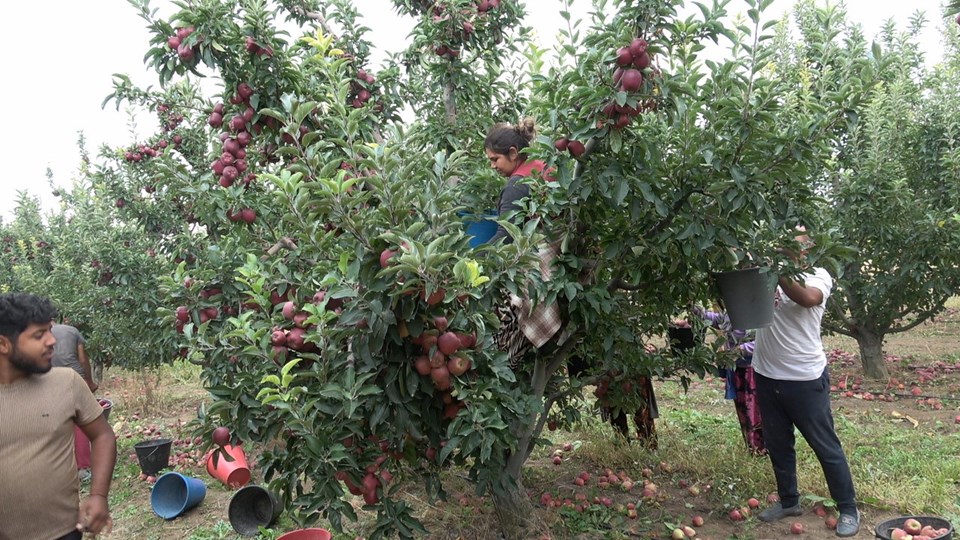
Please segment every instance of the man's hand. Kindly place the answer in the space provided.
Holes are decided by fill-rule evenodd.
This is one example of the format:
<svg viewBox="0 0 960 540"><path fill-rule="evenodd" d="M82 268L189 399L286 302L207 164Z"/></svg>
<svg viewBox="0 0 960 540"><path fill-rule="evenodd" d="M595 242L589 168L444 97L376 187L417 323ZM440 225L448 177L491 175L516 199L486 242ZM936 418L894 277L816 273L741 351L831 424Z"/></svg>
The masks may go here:
<svg viewBox="0 0 960 540"><path fill-rule="evenodd" d="M81 502L77 526L77 530L83 533L88 533L93 535L94 537L106 528L108 534L112 526L112 520L109 513L108 502L106 496L91 494Z"/></svg>

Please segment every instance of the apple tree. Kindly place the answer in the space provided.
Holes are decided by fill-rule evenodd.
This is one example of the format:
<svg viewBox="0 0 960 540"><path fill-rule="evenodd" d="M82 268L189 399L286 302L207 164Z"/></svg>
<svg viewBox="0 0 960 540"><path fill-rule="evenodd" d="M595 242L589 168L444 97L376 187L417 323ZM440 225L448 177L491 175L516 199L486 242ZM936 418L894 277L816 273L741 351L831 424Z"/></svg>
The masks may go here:
<svg viewBox="0 0 960 540"><path fill-rule="evenodd" d="M706 349L680 357L644 347L664 330L672 312L711 295L709 273L772 254L770 248L808 214L816 194L808 179L817 161L829 156L836 128L870 88L863 80L822 96L771 69L786 35L783 25L761 19L766 2L751 3L747 18L732 21L720 3L683 15L681 2L614 2L583 30L570 30L556 54L526 46L526 70L507 69L508 51L523 43L522 4L511 0L396 1L397 10L417 16L414 44L379 73L368 64L370 48L350 2L204 1L182 5L168 18L133 0L154 34L146 57L162 88L144 91L118 75L112 100L147 110L159 118L158 132L101 156L99 192L151 235L169 269L160 276L162 347L203 366L204 381L214 400L204 424L229 426L235 440L256 443L265 475L300 524L325 519L336 529L357 515L348 493L360 497L377 518L371 537L413 537L424 531L400 493L404 479L423 479L430 497L442 497L441 469L460 466L481 493L491 493L506 537L526 538L532 512L523 488L523 466L551 419L577 420L575 404L587 382L621 390L639 376L702 375L716 360ZM471 250L458 211L483 209L480 180L491 178L477 139L494 120L516 121L521 109L538 117L542 136L530 152L550 162L558 182L533 184L523 223L504 222L515 242ZM561 307L563 325L542 347L521 358L510 358L494 344L502 325L497 311L509 293ZM542 244L554 244L560 253L548 281L537 271ZM573 355L595 365L589 377L570 381L562 370ZM601 396L612 406L626 408L637 399L627 391ZM705 42L723 42L723 60L709 58ZM402 123L399 112L409 105L419 121ZM522 79L530 94L509 88Z"/></svg>
<svg viewBox="0 0 960 540"><path fill-rule="evenodd" d="M842 7L815 8L809 1L799 4L796 15L804 37L793 53L808 61L803 76L826 88L838 89L850 82L853 65L868 59L875 74L860 72L860 76L875 76L882 81L861 105L848 111L832 159L823 161L813 175L824 194L823 221L832 240L856 249L856 255L842 265L825 324L826 329L857 339L864 373L871 378L889 377L883 353L884 336L909 330L937 315L960 287L960 270L955 263L960 241L960 222L957 211L960 206L960 169L956 141L960 126L955 113L958 106L958 32L955 25L947 25L944 38L951 48L943 63L929 70L915 40L925 21L919 16L911 20L906 28L899 31L891 20L885 26L876 45L870 47L857 26L847 21Z"/></svg>
<svg viewBox="0 0 960 540"><path fill-rule="evenodd" d="M69 188L53 191L60 199L59 207L45 215L41 214L38 202L24 195L20 197L13 219L4 232L3 264L4 282L10 290L24 291L50 297L58 306L62 315L84 334L94 366L113 365L129 367L154 366L169 360L153 337L160 334L159 319L155 312L160 300L156 292L157 275L166 267L157 259L152 243L136 222L123 222L114 199L103 200L95 194L105 192L84 164ZM90 162L81 138L79 145L83 164Z"/></svg>

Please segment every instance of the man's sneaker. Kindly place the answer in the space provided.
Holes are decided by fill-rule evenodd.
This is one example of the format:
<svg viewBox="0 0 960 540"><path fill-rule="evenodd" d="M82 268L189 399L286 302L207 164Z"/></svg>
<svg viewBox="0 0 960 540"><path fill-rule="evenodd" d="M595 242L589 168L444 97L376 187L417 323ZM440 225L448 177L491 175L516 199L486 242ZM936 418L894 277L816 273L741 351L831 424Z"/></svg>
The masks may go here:
<svg viewBox="0 0 960 540"><path fill-rule="evenodd" d="M784 508L780 502L776 502L771 505L759 513L758 519L765 522L772 522L791 516L798 516L802 515L802 510L800 504L798 503L792 507Z"/></svg>
<svg viewBox="0 0 960 540"><path fill-rule="evenodd" d="M837 537L848 537L856 535L858 533L860 526L860 521L859 510L852 514L848 513L841 513L837 524L836 533Z"/></svg>
<svg viewBox="0 0 960 540"><path fill-rule="evenodd" d="M92 475L90 469L86 468L78 469L78 473L81 484L90 481Z"/></svg>

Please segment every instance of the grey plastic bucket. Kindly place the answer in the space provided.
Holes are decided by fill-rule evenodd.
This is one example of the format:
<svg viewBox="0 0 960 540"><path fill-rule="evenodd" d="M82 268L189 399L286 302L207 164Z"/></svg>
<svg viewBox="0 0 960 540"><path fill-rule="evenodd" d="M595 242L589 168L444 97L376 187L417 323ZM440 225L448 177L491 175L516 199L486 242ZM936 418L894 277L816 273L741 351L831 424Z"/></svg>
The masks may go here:
<svg viewBox="0 0 960 540"><path fill-rule="evenodd" d="M765 327L772 324L775 294L777 282L777 275L771 272L766 272L758 268L750 268L713 274L723 305L730 319L733 330L747 330Z"/></svg>

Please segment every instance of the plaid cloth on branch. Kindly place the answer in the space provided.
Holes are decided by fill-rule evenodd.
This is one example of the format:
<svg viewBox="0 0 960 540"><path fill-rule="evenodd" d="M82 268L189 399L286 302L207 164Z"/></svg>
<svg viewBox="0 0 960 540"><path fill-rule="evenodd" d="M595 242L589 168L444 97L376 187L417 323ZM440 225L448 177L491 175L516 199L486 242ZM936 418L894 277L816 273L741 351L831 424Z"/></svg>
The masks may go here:
<svg viewBox="0 0 960 540"><path fill-rule="evenodd" d="M532 300L511 294L510 299L511 305L516 311L520 328L523 334L536 348L540 348L557 333L562 326L560 308L556 302L548 304L542 302L534 306ZM552 274L551 266L559 254L560 248L560 242L541 245L539 253L541 274L543 281L550 281Z"/></svg>

